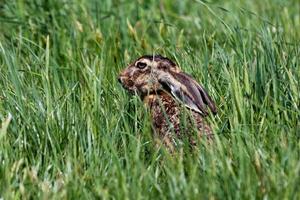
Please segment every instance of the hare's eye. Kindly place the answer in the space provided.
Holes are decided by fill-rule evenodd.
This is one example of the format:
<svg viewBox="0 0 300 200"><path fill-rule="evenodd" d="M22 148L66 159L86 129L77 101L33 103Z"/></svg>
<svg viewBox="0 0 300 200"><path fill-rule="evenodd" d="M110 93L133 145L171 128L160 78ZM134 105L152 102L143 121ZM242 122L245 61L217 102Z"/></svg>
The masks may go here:
<svg viewBox="0 0 300 200"><path fill-rule="evenodd" d="M136 65L137 68L142 69L146 67L148 65L146 63L142 62L138 62Z"/></svg>

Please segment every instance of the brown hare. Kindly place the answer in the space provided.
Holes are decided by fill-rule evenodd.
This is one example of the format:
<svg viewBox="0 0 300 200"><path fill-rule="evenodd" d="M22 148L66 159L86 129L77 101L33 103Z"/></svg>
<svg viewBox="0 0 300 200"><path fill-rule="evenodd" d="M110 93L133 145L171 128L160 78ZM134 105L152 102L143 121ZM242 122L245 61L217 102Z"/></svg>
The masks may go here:
<svg viewBox="0 0 300 200"><path fill-rule="evenodd" d="M118 79L124 88L131 92L138 94L144 102L150 109L154 131L168 148L172 149L176 144L175 136L182 139L186 137L193 146L196 143L192 136L193 130L196 130L198 138L204 136L210 140L213 134L210 126L205 122L204 118L208 113L207 108L208 106L214 115L217 111L215 104L211 98L201 85L200 85L190 76L180 70L180 69L174 62L167 58L159 55L146 55L137 59L121 72Z"/></svg>

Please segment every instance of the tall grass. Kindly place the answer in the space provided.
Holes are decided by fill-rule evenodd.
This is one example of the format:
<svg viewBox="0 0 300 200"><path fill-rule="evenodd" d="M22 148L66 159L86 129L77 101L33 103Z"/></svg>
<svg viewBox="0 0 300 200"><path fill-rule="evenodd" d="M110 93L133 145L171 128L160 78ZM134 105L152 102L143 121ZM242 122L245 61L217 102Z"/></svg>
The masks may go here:
<svg viewBox="0 0 300 200"><path fill-rule="evenodd" d="M7 199L56 198L151 199L156 198L169 199L300 199L300 192L300 113L300 43L300 4L296 1L236 1L232 0L222 1L146 1L142 0L134 2L128 0L82 1L78 0L66 1L55 0L13 1L4 0L0 4L0 117L2 124L0 130L0 198ZM204 142L194 151L184 149L173 155L156 146L151 133L151 122L147 111L138 97L128 95L116 81L117 74L129 62L146 53L159 53L174 59L183 70L193 75L209 92L218 105L218 115L209 119L216 133L216 142L208 147Z"/></svg>

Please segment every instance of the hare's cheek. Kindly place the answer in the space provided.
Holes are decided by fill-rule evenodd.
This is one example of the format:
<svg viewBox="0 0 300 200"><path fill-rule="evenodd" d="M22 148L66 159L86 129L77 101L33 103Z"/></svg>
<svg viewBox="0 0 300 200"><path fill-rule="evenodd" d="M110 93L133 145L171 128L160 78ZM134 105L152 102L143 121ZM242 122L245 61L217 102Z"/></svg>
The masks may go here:
<svg viewBox="0 0 300 200"><path fill-rule="evenodd" d="M144 84L142 85L140 85L138 89L139 92L143 94L146 94L152 91L150 87L148 86L150 85Z"/></svg>
<svg viewBox="0 0 300 200"><path fill-rule="evenodd" d="M145 94L146 93L152 92L160 90L159 86L155 84L151 83L140 83L142 84L136 85L137 90L140 91L140 92Z"/></svg>

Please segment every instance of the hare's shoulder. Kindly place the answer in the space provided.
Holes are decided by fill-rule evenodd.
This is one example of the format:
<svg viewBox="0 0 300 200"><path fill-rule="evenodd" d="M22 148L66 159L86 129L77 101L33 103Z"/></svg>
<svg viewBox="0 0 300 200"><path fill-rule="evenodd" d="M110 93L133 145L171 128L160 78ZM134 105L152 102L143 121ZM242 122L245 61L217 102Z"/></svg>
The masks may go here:
<svg viewBox="0 0 300 200"><path fill-rule="evenodd" d="M161 94L157 94L149 95L144 98L144 102L150 109L151 114L153 122L153 124L156 130L161 133L166 133L172 131L170 130L174 130L176 133L179 132L179 123L180 107L176 101L170 94L166 93L159 93Z"/></svg>
<svg viewBox="0 0 300 200"><path fill-rule="evenodd" d="M160 93L158 94L151 94L145 97L144 99L144 103L149 107L150 107L151 112L158 111L162 111L167 115L172 115L179 114L179 105L177 101L169 94L167 93Z"/></svg>
<svg viewBox="0 0 300 200"><path fill-rule="evenodd" d="M203 116L197 112L188 109L190 112L190 114L184 115L184 112L188 110L183 111L182 105L177 101L168 93L161 93L159 94L151 94L144 98L144 102L150 109L151 115L153 120L153 124L155 128L160 134L160 135L164 135L169 132L175 132L178 136L184 134L180 132L184 132L185 133L190 132L186 129L193 129L194 125L199 131L199 135L205 135L209 136L213 134L210 126L206 122ZM179 121L185 116L185 121L188 123L185 128L180 126L181 122Z"/></svg>

